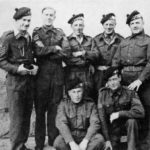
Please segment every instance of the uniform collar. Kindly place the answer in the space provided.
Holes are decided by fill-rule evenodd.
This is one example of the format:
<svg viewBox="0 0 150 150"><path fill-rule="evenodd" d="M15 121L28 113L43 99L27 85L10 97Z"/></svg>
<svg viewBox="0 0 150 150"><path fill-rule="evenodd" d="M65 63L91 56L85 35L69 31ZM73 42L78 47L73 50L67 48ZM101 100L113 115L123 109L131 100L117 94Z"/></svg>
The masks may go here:
<svg viewBox="0 0 150 150"><path fill-rule="evenodd" d="M106 41L107 35L103 32L99 39L100 41L104 41L108 44L110 45L111 44L115 42L116 41L120 40L118 35L114 32L110 37L111 38L111 42L109 43Z"/></svg>
<svg viewBox="0 0 150 150"><path fill-rule="evenodd" d="M54 26L53 25L49 26L43 25L43 28L46 33L49 31L53 31L54 33Z"/></svg>
<svg viewBox="0 0 150 150"><path fill-rule="evenodd" d="M78 41L78 37L73 33L69 36L69 39L72 39L73 38L77 40ZM82 43L83 41L83 40L87 40L87 39L86 35L82 34L81 38L81 42L80 40L79 43Z"/></svg>
<svg viewBox="0 0 150 150"><path fill-rule="evenodd" d="M140 33L136 34L132 34L130 38L131 40L133 38L142 39L145 34L144 30L143 29Z"/></svg>
<svg viewBox="0 0 150 150"><path fill-rule="evenodd" d="M16 29L14 29L14 35L16 38L17 39L21 38L19 37L25 37L23 38L29 39L29 35L30 36L28 32L20 32Z"/></svg>
<svg viewBox="0 0 150 150"><path fill-rule="evenodd" d="M110 95L113 96L120 96L122 93L122 89L123 89L121 85L117 90L113 91L110 89L111 93Z"/></svg>

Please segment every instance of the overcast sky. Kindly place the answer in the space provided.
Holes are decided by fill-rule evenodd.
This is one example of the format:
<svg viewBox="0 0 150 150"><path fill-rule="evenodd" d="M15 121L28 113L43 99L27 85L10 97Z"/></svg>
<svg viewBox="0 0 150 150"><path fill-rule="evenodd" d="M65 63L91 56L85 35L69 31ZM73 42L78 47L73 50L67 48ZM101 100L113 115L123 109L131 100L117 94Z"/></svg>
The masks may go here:
<svg viewBox="0 0 150 150"><path fill-rule="evenodd" d="M9 30L13 28L13 21L12 17L14 13L14 9L17 8L24 6L30 7L32 11L32 20L30 30L29 30L31 34L34 27L38 27L42 25L41 14L41 10L42 8L47 6L54 7L57 11L56 15L56 19L54 25L57 27L62 28L67 35L68 35L72 32L70 26L67 22L70 17L74 14L80 13L84 13L85 17L85 28L84 33L93 37L101 32L103 32L103 29L100 23L100 20L103 14L109 13L112 12L116 14L117 22L116 31L125 37L129 35L130 35L130 31L129 27L125 24L126 20L126 14L130 13L134 10L136 10L140 11L144 18L145 24L145 32L150 35L150 0L0 0L0 35L5 31Z"/></svg>

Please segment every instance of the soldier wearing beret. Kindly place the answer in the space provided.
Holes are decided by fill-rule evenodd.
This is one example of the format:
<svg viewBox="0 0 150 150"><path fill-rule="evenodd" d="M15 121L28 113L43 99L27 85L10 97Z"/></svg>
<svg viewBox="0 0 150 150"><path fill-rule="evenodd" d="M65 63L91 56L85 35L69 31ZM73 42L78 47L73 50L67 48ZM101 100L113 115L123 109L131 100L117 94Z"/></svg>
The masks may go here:
<svg viewBox="0 0 150 150"><path fill-rule="evenodd" d="M5 32L2 36L0 40L0 67L6 71L8 72L6 80L7 94L7 95L9 102L10 124L10 130L9 132L11 144L11 150L29 150L24 145L27 140L29 132L30 122L30 118L32 110L34 95L34 75L36 75L38 68L35 64L33 57L33 52L31 44L31 38L28 32L27 31L30 25L31 17L31 13L30 9L26 7L21 7L23 8L16 9L16 11L13 17L15 21L15 25L16 27L14 30Z"/></svg>
<svg viewBox="0 0 150 150"><path fill-rule="evenodd" d="M150 135L150 84L150 37L144 33L144 23L142 15L137 11L133 11L130 15L127 15L127 20L126 22L130 28L132 33L132 35L128 37L124 40L121 43L113 60L113 65L116 66L122 66L123 68L122 74L123 80L123 84L129 86L127 87L131 90L135 90L137 91L142 102L144 106L146 113L145 122L144 119L142 124L143 130L141 134L142 139L140 140L144 144L140 147L143 149L150 149L150 141L149 143Z"/></svg>
<svg viewBox="0 0 150 150"><path fill-rule="evenodd" d="M46 125L45 122L45 115L47 111L47 121L48 141L49 145L52 146L54 140L58 133L57 134L57 130L55 127L55 117L57 109L57 106L62 98L63 93L64 77L64 70L62 65L62 61L65 61L68 57L70 49L69 43L67 39L67 38L62 30L54 27L53 23L56 17L56 12L53 8L48 7L44 8L43 8L42 12L43 26L41 27L35 28L33 32L33 45L35 53L37 59L37 63L39 66L39 72L37 76L36 83L36 94L35 103L36 119L35 132L36 150L42 150L44 146L45 138Z"/></svg>
<svg viewBox="0 0 150 150"><path fill-rule="evenodd" d="M58 108L57 112L56 121L56 125L60 133L60 134L56 139L54 143L54 147L58 150L102 150L104 147L104 140L102 135L97 132L100 128L100 122L99 120L96 106L93 101L89 98L85 98L84 95L84 85L82 81L80 79L76 78L77 79L70 80L66 86L68 97L61 102Z"/></svg>
<svg viewBox="0 0 150 150"><path fill-rule="evenodd" d="M97 56L98 56L98 54L97 52L93 50L93 51L91 50L92 46L92 39L91 37L86 35L83 33L84 27L84 14L80 13L82 14L73 15L69 20L68 23L71 24L71 29L72 27L73 32L68 38L70 44L71 50L71 55L69 59L68 60L66 70L66 83L67 81L68 80L73 79L77 77L79 78L85 83L86 87L85 92L88 93L89 96L92 96L93 85L92 76L92 64Z"/></svg>
<svg viewBox="0 0 150 150"><path fill-rule="evenodd" d="M102 87L103 87L105 83L102 81L104 81L103 78L105 75L106 70L112 65L112 59L119 45L123 38L122 36L115 32L116 22L116 18L114 13L109 13L107 14L102 16L101 23L104 29L104 32L99 34L98 35L94 37L93 42L93 48L98 50L99 54L99 56L95 64L95 68L94 81L95 89L97 92L98 95L98 90Z"/></svg>
<svg viewBox="0 0 150 150"><path fill-rule="evenodd" d="M128 88L121 85L121 74L120 69L119 69L115 67L111 67L106 71L105 75L105 79L107 82L107 87L102 88L99 90L98 107L98 111L99 115L102 125L102 129L106 142L106 149L110 147L110 150L119 150L120 138L123 133L123 132L127 131L127 150L137 150L138 138L138 131L139 127L138 120L139 119L144 117L144 110L143 105L142 105L136 92L132 90L129 90Z"/></svg>

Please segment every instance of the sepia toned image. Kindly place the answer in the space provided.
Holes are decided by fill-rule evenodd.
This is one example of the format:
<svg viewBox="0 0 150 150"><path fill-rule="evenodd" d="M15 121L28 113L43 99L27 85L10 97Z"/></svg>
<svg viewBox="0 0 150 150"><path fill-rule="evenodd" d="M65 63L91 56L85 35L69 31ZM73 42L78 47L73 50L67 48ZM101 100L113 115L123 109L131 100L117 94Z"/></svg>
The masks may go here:
<svg viewBox="0 0 150 150"><path fill-rule="evenodd" d="M0 16L1 20L0 27L0 150L150 150L150 26L150 14L150 0L84 0L0 0Z"/></svg>

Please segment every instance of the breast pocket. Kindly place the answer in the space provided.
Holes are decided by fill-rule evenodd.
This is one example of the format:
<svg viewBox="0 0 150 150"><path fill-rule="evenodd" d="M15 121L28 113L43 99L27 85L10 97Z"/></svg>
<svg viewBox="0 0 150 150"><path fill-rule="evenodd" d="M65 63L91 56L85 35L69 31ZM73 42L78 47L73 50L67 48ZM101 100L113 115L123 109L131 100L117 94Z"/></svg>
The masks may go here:
<svg viewBox="0 0 150 150"><path fill-rule="evenodd" d="M106 114L110 114L114 112L114 106L111 104L105 104L105 106L104 106Z"/></svg>
<svg viewBox="0 0 150 150"><path fill-rule="evenodd" d="M127 44L123 44L121 47L121 57L126 59L128 57L127 54L128 56L129 44L125 43Z"/></svg>
<svg viewBox="0 0 150 150"><path fill-rule="evenodd" d="M142 43L136 43L134 49L134 57L139 57L140 58L147 57L147 50L146 52L147 48L147 45L146 45Z"/></svg>
<svg viewBox="0 0 150 150"><path fill-rule="evenodd" d="M98 48L102 55L104 54L104 56L107 52L107 48L105 44L103 43L99 43L98 46Z"/></svg>
<svg viewBox="0 0 150 150"><path fill-rule="evenodd" d="M75 126L76 128L77 120L77 116L74 114L70 114L69 119L68 117L69 123L69 127L72 129L70 130L74 130Z"/></svg>

